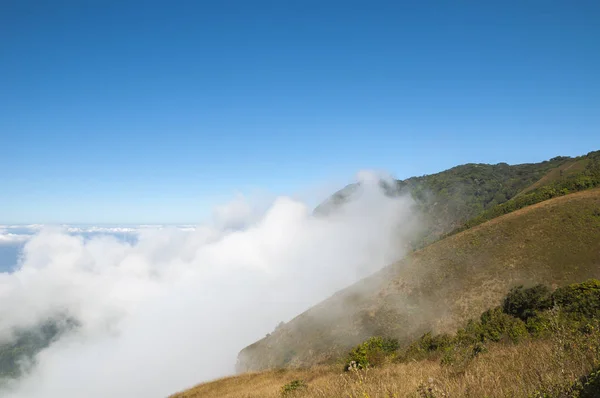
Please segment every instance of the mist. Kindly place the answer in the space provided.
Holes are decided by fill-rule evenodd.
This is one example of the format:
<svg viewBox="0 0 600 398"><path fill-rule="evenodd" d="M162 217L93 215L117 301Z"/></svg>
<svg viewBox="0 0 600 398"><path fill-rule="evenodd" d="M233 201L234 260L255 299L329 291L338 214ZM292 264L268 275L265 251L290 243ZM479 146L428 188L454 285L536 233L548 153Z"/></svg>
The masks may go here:
<svg viewBox="0 0 600 398"><path fill-rule="evenodd" d="M378 185L379 178L362 171L360 195L327 217L315 217L306 203L287 197L278 197L268 206L256 205L241 196L215 209L212 222L190 228L141 228L135 240L123 241L109 235L77 236L62 228L43 228L26 242L15 273L0 273L0 339L9 340L13 329L32 327L57 314L67 314L78 321L79 326L39 353L34 367L22 378L9 385L3 395L17 398L42 397L163 397L204 381L233 373L237 354L243 348L271 332L280 321L285 322L341 289L403 256L407 242L419 227L419 216L410 197L386 197Z"/></svg>

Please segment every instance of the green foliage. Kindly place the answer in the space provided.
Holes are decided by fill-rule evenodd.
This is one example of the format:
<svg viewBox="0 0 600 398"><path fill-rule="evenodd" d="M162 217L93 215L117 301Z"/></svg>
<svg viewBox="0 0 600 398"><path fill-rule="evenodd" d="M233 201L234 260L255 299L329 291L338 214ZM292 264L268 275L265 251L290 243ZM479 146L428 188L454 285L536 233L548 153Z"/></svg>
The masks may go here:
<svg viewBox="0 0 600 398"><path fill-rule="evenodd" d="M417 342L419 349L426 352L431 352L439 350L447 347L452 344L452 336L446 334L432 335L430 331L421 337Z"/></svg>
<svg viewBox="0 0 600 398"><path fill-rule="evenodd" d="M469 321L465 328L458 330L455 338L458 343L462 345L473 345L490 341L495 342L503 341L516 343L529 336L525 323L520 319L507 314L503 312L501 306L485 311L481 316L479 321Z"/></svg>
<svg viewBox="0 0 600 398"><path fill-rule="evenodd" d="M551 307L550 294L550 290L544 285L539 284L530 288L524 288L523 286L519 286L512 288L503 301L502 308L503 312L509 315L519 318L525 322L530 318L536 316L538 312L547 309Z"/></svg>
<svg viewBox="0 0 600 398"><path fill-rule="evenodd" d="M353 367L361 369L379 365L384 361L386 357L398 350L399 344L397 340L393 339L378 337L371 337L353 349L349 354L346 361L345 370L349 370Z"/></svg>
<svg viewBox="0 0 600 398"><path fill-rule="evenodd" d="M416 360L438 356L440 352L443 352L446 348L451 347L454 341L452 336L447 334L441 334L435 335L430 332L427 332L421 336L418 340L408 346L401 355L396 358L401 362L410 359Z"/></svg>
<svg viewBox="0 0 600 398"><path fill-rule="evenodd" d="M304 390L308 387L306 383L302 380L294 380L289 383L288 383L281 387L281 396L283 397L287 397L292 396L297 392Z"/></svg>
<svg viewBox="0 0 600 398"><path fill-rule="evenodd" d="M500 307L488 310L481 315L481 341L484 342L487 340L497 342L502 340L517 343L528 336L528 332L525 323L520 319L504 313Z"/></svg>
<svg viewBox="0 0 600 398"><path fill-rule="evenodd" d="M549 316L545 313L539 313L535 316L531 317L527 319L526 326L529 333L532 337L537 338L546 337L551 334L552 321Z"/></svg>
<svg viewBox="0 0 600 398"><path fill-rule="evenodd" d="M557 289L552 295L552 299L555 305L558 305L562 310L579 318L587 318L600 317L600 281L595 279L591 279L585 282L577 284L573 284Z"/></svg>

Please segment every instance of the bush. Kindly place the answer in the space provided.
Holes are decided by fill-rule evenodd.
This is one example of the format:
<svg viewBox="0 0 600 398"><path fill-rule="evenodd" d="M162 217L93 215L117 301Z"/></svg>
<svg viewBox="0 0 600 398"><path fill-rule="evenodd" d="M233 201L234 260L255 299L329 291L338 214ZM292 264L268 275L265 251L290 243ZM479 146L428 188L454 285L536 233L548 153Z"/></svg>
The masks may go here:
<svg viewBox="0 0 600 398"><path fill-rule="evenodd" d="M539 338L548 336L551 332L551 327L552 325L551 320L548 315L544 312L537 315L533 317L528 318L526 322L526 326L527 330L532 337Z"/></svg>
<svg viewBox="0 0 600 398"><path fill-rule="evenodd" d="M287 397L291 396L297 392L305 389L308 387L306 383L302 380L294 380L289 383L285 385L281 388L281 396L283 397Z"/></svg>
<svg viewBox="0 0 600 398"><path fill-rule="evenodd" d="M503 340L507 340L516 343L528 336L528 332L524 322L520 319L511 316L502 312L501 308L498 307L493 309L485 311L481 316L481 341L484 342L488 340L496 342Z"/></svg>
<svg viewBox="0 0 600 398"><path fill-rule="evenodd" d="M557 289L552 295L552 301L564 311L573 315L578 318L591 318L600 317L600 281L596 279L591 279L585 282L577 284L573 284Z"/></svg>
<svg viewBox="0 0 600 398"><path fill-rule="evenodd" d="M550 299L550 291L546 286L539 284L530 288L525 288L522 286L512 288L503 301L502 308L503 312L507 314L521 319L526 322L530 318L536 316L539 312L550 308L552 303Z"/></svg>
<svg viewBox="0 0 600 398"><path fill-rule="evenodd" d="M415 360L420 360L426 358L431 358L432 354L437 355L443 354L444 350L450 347L454 344L454 340L452 336L445 334L434 335L430 332L423 334L417 341L408 346L408 347L397 359L400 363L410 359Z"/></svg>
<svg viewBox="0 0 600 398"><path fill-rule="evenodd" d="M452 344L452 338L450 335L446 334L432 335L430 331L421 337L417 342L420 349L426 352L433 352L442 349L446 348Z"/></svg>
<svg viewBox="0 0 600 398"><path fill-rule="evenodd" d="M387 356L398 350L399 344L397 340L393 339L378 337L373 337L358 345L352 350L348 356L345 367L345 370L350 370L350 367L355 366L360 369L366 368L370 366L376 366L381 364Z"/></svg>

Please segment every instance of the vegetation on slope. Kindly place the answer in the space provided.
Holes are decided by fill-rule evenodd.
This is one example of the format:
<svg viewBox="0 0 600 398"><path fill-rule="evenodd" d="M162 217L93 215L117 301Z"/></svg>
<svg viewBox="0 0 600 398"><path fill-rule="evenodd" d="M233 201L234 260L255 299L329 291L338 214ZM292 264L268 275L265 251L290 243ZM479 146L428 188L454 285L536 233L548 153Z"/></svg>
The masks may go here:
<svg viewBox="0 0 600 398"><path fill-rule="evenodd" d="M410 244L412 249L421 248L437 240L444 235L456 233L497 217L527 206L562 195L600 186L600 150L576 158L558 157L539 163L512 165L502 163L494 165L484 164L465 164L435 174L395 181L394 185L382 180L380 184L383 191L389 196L409 194L415 199L418 208L424 216L422 230ZM327 214L351 199L360 192L360 183L349 185L336 193L315 209L315 214Z"/></svg>
<svg viewBox="0 0 600 398"><path fill-rule="evenodd" d="M538 285L528 288L521 286L513 288L503 300L501 305L483 312L478 320L471 320L452 335L425 333L420 338L404 348L400 348L396 340L382 337L372 337L355 347L345 358L344 370L350 370L354 367L361 369L381 365L388 361L401 362L425 359L441 360L441 364L454 364L469 360L486 351L489 344L498 342L515 344L531 338L550 338L559 332L567 330L572 336L581 335L581 341L597 330L600 320L600 280L591 279L585 282L568 285L557 289L551 294L549 288L543 285ZM600 361L600 345L598 347L596 360Z"/></svg>
<svg viewBox="0 0 600 398"><path fill-rule="evenodd" d="M503 163L494 165L482 164L468 164L456 167L436 174L410 178L406 180L396 182L397 192L410 194L415 200L421 213L425 216L422 232L417 236L412 244L413 248L421 248L460 226L465 222L483 212L509 200L540 179L550 171L568 162L571 158L563 157L557 157L547 161L532 164L510 165Z"/></svg>
<svg viewBox="0 0 600 398"><path fill-rule="evenodd" d="M47 347L63 333L69 329L76 326L76 322L72 319L59 317L47 321L34 328L28 329L23 329L15 331L10 341L0 343L0 385L3 380L19 378L23 372L30 368L35 361L35 355L40 351Z"/></svg>
<svg viewBox="0 0 600 398"><path fill-rule="evenodd" d="M546 178L545 184L537 187L521 194L501 204L499 204L485 211L476 217L468 221L461 227L452 232L451 234L459 232L513 211L556 197L600 186L600 150L589 154L583 159L577 161L570 166L580 166L574 169L578 171L573 173L573 168L567 170L571 170L572 172L568 174L564 172L556 176L551 180Z"/></svg>
<svg viewBox="0 0 600 398"><path fill-rule="evenodd" d="M558 157L539 163L512 165L502 163L494 165L484 164L464 164L439 173L390 182L381 180L380 185L385 193L390 196L405 194L410 194L415 200L419 209L426 218L423 223L423 229L411 244L413 248L419 248L436 240L442 235L454 230L470 219L485 211L514 197L553 171L570 164L576 160L566 157ZM315 214L321 215L330 213L360 193L360 183L349 185L336 193L315 209Z"/></svg>
<svg viewBox="0 0 600 398"><path fill-rule="evenodd" d="M340 373L338 365L299 370L282 370L238 376L200 385L175 397L181 398L204 397L345 397L459 397L463 396L492 397L597 397L600 392L600 280L589 280L585 282L561 287L551 293L549 288L539 285L528 288L518 287L511 290L499 306L483 312L477 320L471 320L453 335L426 333L410 345L400 348L394 340L374 337L360 344L345 357L345 372Z"/></svg>
<svg viewBox="0 0 600 398"><path fill-rule="evenodd" d="M470 318L499 303L502 297L515 285L542 283L551 286L600 277L600 189L594 189L556 198L516 211L434 243L387 267L378 273L338 293L292 320L267 337L246 348L240 354L237 371L259 370L287 366L307 366L332 361L357 344L374 335L389 336L404 344L430 330L436 333L453 332Z"/></svg>

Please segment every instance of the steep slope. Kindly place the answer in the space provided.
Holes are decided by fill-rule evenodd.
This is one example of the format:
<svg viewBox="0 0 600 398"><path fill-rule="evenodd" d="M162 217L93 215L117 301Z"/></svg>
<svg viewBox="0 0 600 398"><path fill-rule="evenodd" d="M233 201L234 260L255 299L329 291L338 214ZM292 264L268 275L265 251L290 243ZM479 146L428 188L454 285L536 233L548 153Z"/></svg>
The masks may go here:
<svg viewBox="0 0 600 398"><path fill-rule="evenodd" d="M389 266L372 276L340 292L285 324L269 336L240 351L237 367L238 371L257 370L285 366L311 365L332 360L371 335L384 335L398 338L402 342L406 342L429 330L436 332L453 330L463 322L497 303L510 287L519 284L543 283L549 285L577 282L592 277L600 278L600 189L594 189L560 197L521 209L434 243Z"/></svg>

